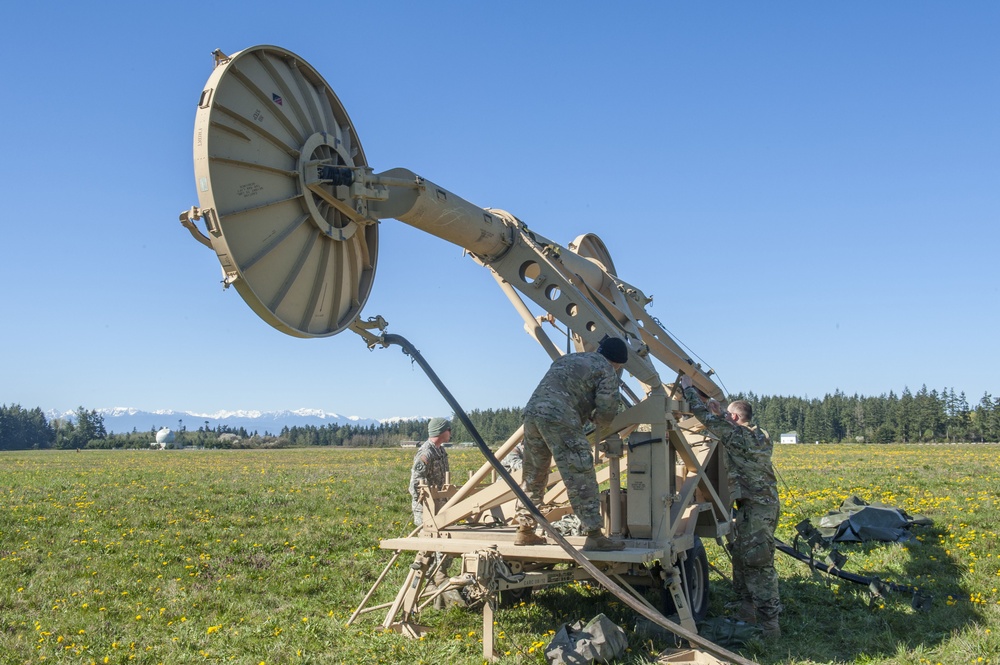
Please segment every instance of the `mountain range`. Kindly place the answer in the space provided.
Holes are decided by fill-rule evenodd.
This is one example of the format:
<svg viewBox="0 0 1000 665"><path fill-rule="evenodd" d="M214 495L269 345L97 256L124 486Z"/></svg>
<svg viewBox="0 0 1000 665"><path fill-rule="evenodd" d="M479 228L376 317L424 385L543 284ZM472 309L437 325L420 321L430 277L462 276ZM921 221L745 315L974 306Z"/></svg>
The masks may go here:
<svg viewBox="0 0 1000 665"><path fill-rule="evenodd" d="M94 410L103 417L106 430L110 433L127 433L133 431L149 431L158 430L165 427L175 431L182 427L192 431L206 426L206 421L210 430L220 425L236 429L241 427L250 432L278 434L284 427L342 425L366 426L405 420L422 420L427 418L415 417L411 418L399 417L380 420L353 416L346 416L314 409L304 409L277 411L220 411L213 413L165 410L147 411L124 407ZM75 411L62 412L51 410L45 414L49 421L57 419L73 421L76 416Z"/></svg>

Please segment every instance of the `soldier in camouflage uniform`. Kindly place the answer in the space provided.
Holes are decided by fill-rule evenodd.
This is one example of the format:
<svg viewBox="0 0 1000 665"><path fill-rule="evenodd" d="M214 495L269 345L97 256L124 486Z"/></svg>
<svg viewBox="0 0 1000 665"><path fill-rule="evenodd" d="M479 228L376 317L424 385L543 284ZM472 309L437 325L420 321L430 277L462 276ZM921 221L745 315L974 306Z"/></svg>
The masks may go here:
<svg viewBox="0 0 1000 665"><path fill-rule="evenodd" d="M553 457L559 470L571 504L587 535L584 550L607 551L624 549L624 542L608 539L603 533L593 455L584 431L585 422L592 420L598 430L605 428L617 414L619 405L617 372L627 360L627 346L623 340L609 337L601 343L598 351L563 356L554 362L535 390L524 410L524 447L521 488L536 506L541 505ZM514 545L535 545L544 543L545 539L535 533L536 521L522 504L518 504L517 513L519 525Z"/></svg>
<svg viewBox="0 0 1000 665"><path fill-rule="evenodd" d="M422 483L439 489L446 483L446 475L450 471L447 451L444 446L451 439L451 424L448 419L439 417L430 419L428 426L428 438L421 446L414 457L409 486L411 497L411 508L415 525L420 526L423 521L423 505L419 499L419 488ZM432 581L428 586L428 591L447 586L449 579L449 570L454 558L439 552L434 556L438 565ZM451 589L436 597L433 605L437 609L442 609L450 605L465 605L457 590Z"/></svg>
<svg viewBox="0 0 1000 665"><path fill-rule="evenodd" d="M428 424L428 439L421 446L414 457L409 486L409 491L412 497L411 506L415 525L422 525L423 507L419 499L419 485L423 483L431 487L440 488L444 485L449 468L448 454L443 444L450 442L451 432L451 422L444 418L432 418Z"/></svg>
<svg viewBox="0 0 1000 665"><path fill-rule="evenodd" d="M516 444L516 447L501 460L501 465L510 473L522 468L523 464L524 448L523 442Z"/></svg>
<svg viewBox="0 0 1000 665"><path fill-rule="evenodd" d="M760 626L766 637L773 638L780 636L778 616L780 609L777 572L774 567L775 533L779 511L779 502L776 479L772 464L772 443L766 431L750 423L752 416L751 404L743 400L732 402L724 414L715 399L706 405L687 375L680 380L685 396L693 413L709 431L718 436L727 453L730 495L737 498L732 556L734 588L740 599L738 618Z"/></svg>

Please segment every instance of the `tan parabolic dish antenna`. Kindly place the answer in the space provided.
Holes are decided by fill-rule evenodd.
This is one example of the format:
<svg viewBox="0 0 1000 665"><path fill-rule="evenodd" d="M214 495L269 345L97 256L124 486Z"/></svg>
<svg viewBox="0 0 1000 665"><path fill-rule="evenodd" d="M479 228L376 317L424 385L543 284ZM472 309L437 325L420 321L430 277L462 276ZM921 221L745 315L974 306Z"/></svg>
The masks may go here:
<svg viewBox="0 0 1000 665"><path fill-rule="evenodd" d="M280 331L298 337L322 337L340 333L359 314L370 293L377 262L378 224L357 222L362 217L342 204L347 188L338 198L335 185L327 185L331 194L325 197L305 186L320 162L351 167L367 166L365 155L347 112L321 75L291 52L274 46L256 46L219 61L202 94L196 117L194 152L196 184L212 247L218 255L226 278L260 317Z"/></svg>

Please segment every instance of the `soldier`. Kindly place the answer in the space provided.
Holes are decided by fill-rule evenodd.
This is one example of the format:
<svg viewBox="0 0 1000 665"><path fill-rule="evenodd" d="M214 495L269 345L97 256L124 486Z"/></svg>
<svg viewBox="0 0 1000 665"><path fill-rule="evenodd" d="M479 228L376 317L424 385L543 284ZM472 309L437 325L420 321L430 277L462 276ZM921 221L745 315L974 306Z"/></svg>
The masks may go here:
<svg viewBox="0 0 1000 665"><path fill-rule="evenodd" d="M446 474L450 472L448 454L443 445L450 441L451 433L451 424L449 419L437 417L431 419L428 424L428 439L421 446L414 457L409 486L409 491L412 497L411 506L415 525L420 526L423 520L423 506L419 499L419 487L421 483L440 489L446 482Z"/></svg>
<svg viewBox="0 0 1000 665"><path fill-rule="evenodd" d="M584 433L584 424L592 420L598 432L608 426L618 411L619 403L617 373L627 360L628 350L624 341L618 338L606 338L599 346L598 351L566 355L555 361L536 388L524 410L524 450L521 487L536 506L542 503L551 463L554 458L566 488L570 502L587 536L583 550L594 551L610 551L624 549L624 542L611 540L603 534L594 462L589 443ZM536 521L520 502L516 510L519 523L514 545L536 545L545 543L545 539L535 533Z"/></svg>
<svg viewBox="0 0 1000 665"><path fill-rule="evenodd" d="M513 472L523 467L524 446L523 442L519 442L512 451L505 456L501 462L501 466L509 472Z"/></svg>
<svg viewBox="0 0 1000 665"><path fill-rule="evenodd" d="M737 497L732 558L734 587L739 599L738 619L759 625L767 639L780 637L779 616L780 608L777 573L774 567L775 532L779 511L779 503L776 479L772 465L772 444L767 432L751 424L752 406L742 399L732 402L724 414L715 399L704 403L689 376L681 377L681 385L693 413L709 431L718 436L727 453L730 495Z"/></svg>
<svg viewBox="0 0 1000 665"><path fill-rule="evenodd" d="M411 508L415 525L420 526L423 521L423 505L419 499L419 486L423 484L439 489L446 484L446 475L450 471L447 451L444 446L451 439L451 424L448 419L437 417L431 419L428 424L428 439L423 443L414 457L409 488L412 499ZM428 591L447 586L449 579L449 571L454 557L439 553L435 554L437 568L432 581L428 586ZM435 599L434 604L435 609L443 609L449 605L465 605L457 590L449 589Z"/></svg>

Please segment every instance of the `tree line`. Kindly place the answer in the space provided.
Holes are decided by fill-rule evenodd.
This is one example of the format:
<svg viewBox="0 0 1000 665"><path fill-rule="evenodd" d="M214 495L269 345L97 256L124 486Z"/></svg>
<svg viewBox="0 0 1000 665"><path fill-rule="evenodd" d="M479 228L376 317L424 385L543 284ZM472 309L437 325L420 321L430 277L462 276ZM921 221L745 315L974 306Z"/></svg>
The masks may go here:
<svg viewBox="0 0 1000 665"><path fill-rule="evenodd" d="M426 438L427 420L404 420L378 425L340 425L285 427L276 435L269 432L248 431L243 427L235 428L223 425L210 428L207 422L196 430L189 430L185 425L174 431L173 447L226 448L267 448L321 446L352 447L383 447L398 446L405 441L421 441ZM96 411L78 407L72 419L48 419L40 408L26 409L17 404L9 405L0 405L0 450L149 448L156 438L157 427L145 432L109 433L106 428L103 415Z"/></svg>
<svg viewBox="0 0 1000 665"><path fill-rule="evenodd" d="M776 443L781 433L796 432L800 441L830 443L872 443L967 442L1000 441L1000 399L986 393L974 404L970 404L964 392L956 393L954 389L929 390L924 386L914 394L906 387L898 396L893 392L875 397L845 394L839 390L820 399L785 396L760 396L750 393L730 396L749 401L754 409L754 421L769 432ZM190 432L185 426L175 433L175 445L208 448L267 448L321 446L344 447L394 447L406 442L420 442L426 439L427 419L393 421L375 425L337 425L284 427L277 435L221 426L211 429L206 425ZM0 450L111 448L148 448L155 439L156 431L108 434L101 413L79 407L73 421L60 419L48 420L40 408L26 409L17 404L0 406ZM505 441L521 425L522 413L519 407L469 411L468 417L487 444L495 446ZM458 419L452 416L452 443L472 441L472 436Z"/></svg>
<svg viewBox="0 0 1000 665"><path fill-rule="evenodd" d="M310 425L303 426L284 427L278 436L293 447L312 446L375 447L394 447L408 441L424 441L427 433L427 420L400 420L373 425L330 424L319 427Z"/></svg>
<svg viewBox="0 0 1000 665"><path fill-rule="evenodd" d="M81 407L76 411L76 423L66 420L56 419L50 422L39 407L29 410L15 404L10 406L0 404L0 450L59 448L68 449L86 447L90 441L104 438L108 435L103 423L103 416L95 411L88 411Z"/></svg>
<svg viewBox="0 0 1000 665"><path fill-rule="evenodd" d="M923 386L914 394L906 387L899 396L894 391L875 397L857 395L849 396L839 390L820 399L785 396L758 396L753 393L732 395L729 400L744 399L752 404L755 422L770 433L776 443L782 433L795 432L802 442L851 443L1000 442L1000 399L985 393L974 405L970 405L965 393L946 388L939 392ZM521 408L501 409L469 412L470 419L488 444L501 444L521 425ZM471 437L460 422L454 422L452 441L470 441Z"/></svg>
<svg viewBox="0 0 1000 665"><path fill-rule="evenodd" d="M78 407L72 419L59 419L48 420L41 408L25 409L17 404L9 405L0 405L0 450L112 448L148 448L155 439L157 431L156 427L147 432L109 433L104 422L104 416L95 410ZM188 432L186 426L174 434L180 438L179 444L203 447L233 447L233 440L253 440L257 433L249 433L243 428L236 429L224 426L211 430L206 426L194 432ZM234 439L225 439L225 434L231 434Z"/></svg>
<svg viewBox="0 0 1000 665"><path fill-rule="evenodd" d="M899 396L892 392L875 397L856 395L848 396L839 390L820 399L778 396L735 395L732 399L746 399L753 407L755 421L777 441L781 433L796 431L800 441L829 443L850 442L884 443L967 442L1000 441L1000 399L986 393L971 406L964 392L956 393L954 389L930 390L924 385L914 394L906 387Z"/></svg>

